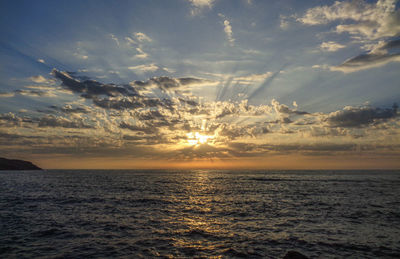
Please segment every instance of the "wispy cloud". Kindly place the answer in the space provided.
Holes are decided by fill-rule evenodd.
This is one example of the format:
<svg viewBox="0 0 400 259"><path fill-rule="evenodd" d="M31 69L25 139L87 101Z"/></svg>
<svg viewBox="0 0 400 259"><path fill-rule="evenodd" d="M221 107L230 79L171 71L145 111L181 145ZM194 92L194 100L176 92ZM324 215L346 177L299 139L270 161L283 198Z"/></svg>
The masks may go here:
<svg viewBox="0 0 400 259"><path fill-rule="evenodd" d="M131 70L132 70L139 73L153 72L159 69L159 67L153 63L151 64L143 65L131 66L127 68Z"/></svg>
<svg viewBox="0 0 400 259"><path fill-rule="evenodd" d="M152 39L144 33L142 32L139 32L135 33L135 35L136 39L140 42L152 42Z"/></svg>
<svg viewBox="0 0 400 259"><path fill-rule="evenodd" d="M335 33L339 34L344 33L348 33L354 41L364 44L361 48L366 49L373 49L367 53L359 55L349 59L339 66L332 66L330 70L348 73L382 66L391 62L400 62L398 46L396 37L400 34L400 14L396 7L396 0L380 0L375 3L369 3L362 0L358 1L337 1L333 4L329 6L320 6L308 9L304 15L297 19L300 22L307 25L319 25L326 24L340 20L340 24L335 26ZM346 46L336 42L331 41L320 44L320 49L333 52ZM375 44L378 39L380 44ZM389 48L392 52L388 52Z"/></svg>
<svg viewBox="0 0 400 259"><path fill-rule="evenodd" d="M378 39L378 38L395 36L400 33L400 23L399 14L396 10L396 0L381 0L376 2L376 4L368 3L362 0L358 1L337 1L330 6L320 6L308 9L304 15L297 19L301 22L308 25L313 25L326 24L335 21L342 21L342 23L336 26L336 32L341 33L346 32L350 34L354 37L364 37L368 39Z"/></svg>
<svg viewBox="0 0 400 259"><path fill-rule="evenodd" d="M48 82L48 80L42 76L40 75L36 76L34 76L27 78L30 80L36 83L44 83Z"/></svg>
<svg viewBox="0 0 400 259"><path fill-rule="evenodd" d="M232 27L230 22L225 15L224 15L220 13L217 15L223 19L224 31L226 35L227 39L229 42L231 46L233 46L235 42L233 35Z"/></svg>
<svg viewBox="0 0 400 259"><path fill-rule="evenodd" d="M330 52L334 52L338 50L347 47L344 45L340 44L336 42L330 41L326 42L321 43L320 48L321 50Z"/></svg>
<svg viewBox="0 0 400 259"><path fill-rule="evenodd" d="M202 10L206 8L211 9L215 1L216 0L188 0L192 6L191 13L192 15L196 15L200 14Z"/></svg>
<svg viewBox="0 0 400 259"><path fill-rule="evenodd" d="M120 43L119 40L114 34L110 34L111 39L115 41L118 47L119 45L120 47Z"/></svg>
<svg viewBox="0 0 400 259"><path fill-rule="evenodd" d="M367 69L383 66L389 63L394 62L400 62L400 40L394 40L392 41L382 42L376 46L371 50L365 54L362 54L347 60L339 66L334 66L330 68L333 71L340 71L345 73L349 73Z"/></svg>
<svg viewBox="0 0 400 259"><path fill-rule="evenodd" d="M5 98L14 97L15 93L13 92L0 92L0 99L1 97Z"/></svg>
<svg viewBox="0 0 400 259"><path fill-rule="evenodd" d="M233 47L235 40L233 37L232 27L229 21L230 20L224 20L224 30L228 40Z"/></svg>

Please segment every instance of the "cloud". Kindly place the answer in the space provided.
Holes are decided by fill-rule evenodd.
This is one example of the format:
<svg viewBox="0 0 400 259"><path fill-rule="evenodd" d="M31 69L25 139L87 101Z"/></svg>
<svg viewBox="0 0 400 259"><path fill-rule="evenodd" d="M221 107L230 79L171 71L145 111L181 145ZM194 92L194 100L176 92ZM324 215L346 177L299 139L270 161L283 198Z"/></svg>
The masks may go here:
<svg viewBox="0 0 400 259"><path fill-rule="evenodd" d="M169 143L171 143L169 141L161 136L155 135L144 135L140 134L142 135L125 135L123 136L123 140L136 145L154 145L162 143L162 144Z"/></svg>
<svg viewBox="0 0 400 259"><path fill-rule="evenodd" d="M158 132L158 129L154 127L149 127L133 125L129 124L125 122L120 122L122 123L118 126L122 129L127 129L131 131L138 132L142 132L146 134L154 134Z"/></svg>
<svg viewBox="0 0 400 259"><path fill-rule="evenodd" d="M28 85L30 86L25 86L25 88L38 90L47 91L51 91L57 89L56 87L47 85Z"/></svg>
<svg viewBox="0 0 400 259"><path fill-rule="evenodd" d="M223 23L224 25L224 30L228 40L231 46L233 46L235 41L235 39L233 37L232 27L229 21L230 20L225 19Z"/></svg>
<svg viewBox="0 0 400 259"><path fill-rule="evenodd" d="M271 103L273 108L274 108L277 113L293 114L297 114L301 115L304 114L308 114L307 112L303 112L291 109L286 105L284 104L280 104L277 100L273 99L272 99Z"/></svg>
<svg viewBox="0 0 400 259"><path fill-rule="evenodd" d="M36 76L34 76L27 78L30 80L36 83L44 83L48 82L48 80L42 76L40 75Z"/></svg>
<svg viewBox="0 0 400 259"><path fill-rule="evenodd" d="M255 82L265 80L269 77L273 75L273 72L267 72L263 74L252 74L245 76L235 77L234 80L241 83L242 84L251 84Z"/></svg>
<svg viewBox="0 0 400 259"><path fill-rule="evenodd" d="M143 65L131 66L127 68L136 72L142 73L153 72L159 69L159 67L153 63L151 64L145 65Z"/></svg>
<svg viewBox="0 0 400 259"><path fill-rule="evenodd" d="M95 105L105 109L125 110L126 109L148 108L155 107L162 107L171 108L171 101L167 99L151 98L146 97L142 96L138 96L134 97L121 97L99 98L96 97L92 99Z"/></svg>
<svg viewBox="0 0 400 259"><path fill-rule="evenodd" d="M139 32L135 33L135 35L136 39L140 42L152 42L152 39L144 33L140 32Z"/></svg>
<svg viewBox="0 0 400 259"><path fill-rule="evenodd" d="M132 47L136 50L137 54L136 53L133 57L137 59L145 59L149 57L149 54L145 52L144 48L146 44L147 44L153 41L151 38L144 33L140 32L135 32L137 33L133 33L133 37L125 37L125 43L128 47Z"/></svg>
<svg viewBox="0 0 400 259"><path fill-rule="evenodd" d="M120 43L119 40L114 34L110 34L111 39L115 41L118 47L119 45L120 47Z"/></svg>
<svg viewBox="0 0 400 259"><path fill-rule="evenodd" d="M230 115L239 116L263 116L270 115L273 110L271 106L265 105L260 105L256 106L248 104L248 100L243 100L240 102L235 102L227 101L221 102L221 101L211 104L211 106L213 109L213 113L216 119L220 119Z"/></svg>
<svg viewBox="0 0 400 259"><path fill-rule="evenodd" d="M287 105L273 99L269 105L249 105L247 100L216 102L199 98L187 90L197 85L207 85L215 82L199 78L187 77L178 78L170 77L155 77L142 81L133 81L128 85L106 84L80 76L76 73L53 70L53 76L59 80L62 87L84 98L63 104L47 106L47 112L53 114L37 118L37 111L28 111L22 116L11 113L0 115L0 125L10 134L21 135L21 141L8 142L15 148L23 143L33 147L32 152L76 153L79 146L79 155L85 155L84 152L107 154L135 153L135 157L158 157L166 159L219 158L253 157L294 153L306 155L329 155L351 153L359 148L354 143L354 138L361 136L371 143L377 143L384 139L388 143L398 136L398 129L390 125L398 125L398 114L396 105L390 109L367 107L350 107L330 113L310 113L298 110L297 102ZM260 74L240 75L233 79L245 82L268 80L274 73L267 72ZM197 133L209 137L207 143L200 145L190 145L189 137ZM390 52L399 44L395 42L381 44L373 49L374 53L384 50ZM47 91L51 86L38 86L32 90ZM42 139L24 138L23 135L42 135ZM148 151L142 151L143 147L148 147Z"/></svg>
<svg viewBox="0 0 400 259"><path fill-rule="evenodd" d="M147 91L154 87L158 88L164 91L175 90L184 87L191 87L202 84L208 84L212 81L195 78L180 78L158 77L154 77L146 81L134 81L127 85L104 84L96 81L85 78L82 81L71 72L61 72L53 68L52 74L58 79L62 81L61 85L74 93L80 94L84 98L93 100L93 104L104 109L124 110L129 109L147 108L156 107L163 107L170 110L175 109L171 106L180 102L184 102L190 105L195 105L196 103L187 96L181 95L178 99L174 100L170 98L162 98L144 96L138 92Z"/></svg>
<svg viewBox="0 0 400 259"><path fill-rule="evenodd" d="M315 64L317 65L313 65L312 68L317 69L322 69L327 70L331 69L331 66L327 64L320 64L322 65Z"/></svg>
<svg viewBox="0 0 400 259"><path fill-rule="evenodd" d="M182 87L190 87L194 86L215 83L212 81L203 79L193 78L173 78L162 76L164 77L154 77L146 81L134 81L130 83L133 87L134 86L141 88L157 87L163 90L176 89Z"/></svg>
<svg viewBox="0 0 400 259"><path fill-rule="evenodd" d="M82 119L72 120L62 117L55 116L51 115L47 115L47 116L40 118L38 124L39 127L60 127L64 128L83 129L90 129L95 127L93 126L85 123Z"/></svg>
<svg viewBox="0 0 400 259"><path fill-rule="evenodd" d="M289 17L282 15L280 15L280 27L283 31L284 30L288 29L290 24L289 21Z"/></svg>
<svg viewBox="0 0 400 259"><path fill-rule="evenodd" d="M346 47L347 46L331 41L327 41L329 42L324 42L320 45L320 49L324 51L333 52L337 51L338 50Z"/></svg>
<svg viewBox="0 0 400 259"><path fill-rule="evenodd" d="M51 97L56 96L51 92L39 90L14 90L15 94L24 95L22 96L39 97L43 97L48 96L46 97Z"/></svg>
<svg viewBox="0 0 400 259"><path fill-rule="evenodd" d="M216 0L188 0L193 6L202 8L205 7L211 8L213 4L213 2Z"/></svg>
<svg viewBox="0 0 400 259"><path fill-rule="evenodd" d="M386 108L386 109L370 107L352 107L350 106L346 107L342 110L330 113L325 119L329 126L334 127L341 127L356 128L365 127L369 125L381 123L399 116L397 112L398 107L395 103L392 108Z"/></svg>
<svg viewBox="0 0 400 259"><path fill-rule="evenodd" d="M131 46L137 44L136 41L135 42L132 38L128 37L125 37L126 43L127 45Z"/></svg>
<svg viewBox="0 0 400 259"><path fill-rule="evenodd" d="M330 70L334 71L338 71L346 73L349 73L367 69L383 66L389 63L394 62L400 62L400 54L380 55L367 54L363 54L347 60L342 64L338 66L331 67Z"/></svg>
<svg viewBox="0 0 400 259"><path fill-rule="evenodd" d="M278 153L283 154L296 153L319 152L332 152L349 151L353 151L357 149L357 145L350 143L341 144L333 143L327 143L305 144L300 143L288 144L253 144L237 142L228 145L236 151L239 152L239 156L249 155L253 153L253 155L259 155L265 153Z"/></svg>
<svg viewBox="0 0 400 259"><path fill-rule="evenodd" d="M57 89L51 86L34 85L32 86L27 86L25 87L29 89L22 89L16 90L13 92L4 93L0 93L0 98L14 97L16 95L20 95L34 97L54 97L56 96L55 92L61 92L60 89Z"/></svg>
<svg viewBox="0 0 400 259"><path fill-rule="evenodd" d="M5 98L14 97L15 93L13 92L0 92L0 98Z"/></svg>
<svg viewBox="0 0 400 259"><path fill-rule="evenodd" d="M69 114L70 113L81 113L86 114L90 113L90 109L86 107L83 106L79 107L74 107L71 105L68 104L62 107L54 106L56 105L49 106L49 108L51 108L55 110L59 111L63 113Z"/></svg>
<svg viewBox="0 0 400 259"><path fill-rule="evenodd" d="M15 134L27 134L26 132L45 135L57 131L57 136L61 136L58 145L65 148L78 145L86 150L100 146L112 153L111 149L118 150L126 150L131 146L151 146L160 157L176 156L205 158L216 157L247 157L269 154L299 153L304 154L333 154L337 152L352 152L354 148L354 138L362 137L373 144L376 137L389 139L398 134L398 129L391 126L398 124L398 117L397 105L392 108L356 107L347 107L342 110L329 113L310 113L300 110L296 102L286 105L274 99L267 105L250 105L247 100L233 101L215 101L199 98L188 90L197 85L209 85L215 82L199 78L187 77L178 78L170 77L155 77L142 81L133 81L128 85L107 84L91 80L76 73L53 70L53 76L61 81L61 87L84 98L63 104L47 106L47 113L54 114L36 118L38 110L25 112L22 116L11 113L0 115L0 122L3 129L15 130ZM260 74L240 75L231 79L245 82L269 80L275 73L268 72ZM204 136L211 136L205 146L200 145L190 146L187 134L196 132ZM393 51L399 44L395 42L383 42L369 51L376 54ZM39 85L31 89L46 91L52 87ZM248 146L233 146L237 143L248 143ZM95 137L90 135L91 129L96 129ZM50 145L49 141L40 145L38 141L38 146ZM78 134L79 138L69 137ZM139 152L138 156L145 155Z"/></svg>
<svg viewBox="0 0 400 259"><path fill-rule="evenodd" d="M344 1L337 1L330 6L320 6L309 9L306 12L302 17L298 18L298 21L308 25L315 25L326 24L335 21L341 21L341 23L336 26L336 32L339 33L347 32L355 37L363 37L369 39L376 39L384 37L392 37L398 35L400 32L400 14L398 10L396 10L396 0L380 0L373 4L374 3L369 4L362 0L357 1L352 1L348 2Z"/></svg>
<svg viewBox="0 0 400 259"><path fill-rule="evenodd" d="M381 66L385 65L392 62L400 62L400 38L395 40L388 41L386 42L382 41L373 47L368 53L359 55L355 57L351 58L347 60L339 66L336 66L329 68L333 71L340 71L345 73L349 73Z"/></svg>
<svg viewBox="0 0 400 259"><path fill-rule="evenodd" d="M51 73L55 76L54 77L62 81L62 86L63 86L75 93L80 93L82 97L88 98L92 98L94 96L104 95L109 96L116 96L120 95L129 96L133 96L138 95L134 88L128 85L120 86L112 84L103 84L99 82L92 80L85 80L81 81L73 77L70 73L66 72L62 72L55 69L53 69Z"/></svg>
<svg viewBox="0 0 400 259"><path fill-rule="evenodd" d="M363 44L362 48L370 51L346 60L342 65L329 67L333 71L340 71L345 73L349 73L382 66L392 62L400 62L400 52L398 49L398 37L400 34L400 11L396 9L396 0L379 0L375 3L368 3L362 0L348 2L344 1L337 1L333 4L329 6L320 6L308 9L304 15L296 20L308 25L316 25L327 24L333 22L340 22L335 27L335 33L347 33L355 40ZM324 42L320 45L320 49L326 51L335 51L346 46L335 42ZM396 51L388 51L389 49L393 50L397 47ZM375 43L379 40L378 44Z"/></svg>
<svg viewBox="0 0 400 259"><path fill-rule="evenodd" d="M5 114L0 114L0 120L1 124L0 125L5 126L12 126L21 125L21 124L23 121L23 119L11 112L9 112Z"/></svg>
<svg viewBox="0 0 400 259"><path fill-rule="evenodd" d="M83 54L75 53L73 53L73 55L80 59L86 60L87 58L88 60L88 56Z"/></svg>
<svg viewBox="0 0 400 259"><path fill-rule="evenodd" d="M192 6L191 13L192 15L196 15L200 13L204 8L208 8L211 9L215 0L188 0Z"/></svg>
<svg viewBox="0 0 400 259"><path fill-rule="evenodd" d="M146 59L148 56L148 54L143 51L139 46L138 48L137 46L136 51L139 53L137 54L133 57L140 59Z"/></svg>

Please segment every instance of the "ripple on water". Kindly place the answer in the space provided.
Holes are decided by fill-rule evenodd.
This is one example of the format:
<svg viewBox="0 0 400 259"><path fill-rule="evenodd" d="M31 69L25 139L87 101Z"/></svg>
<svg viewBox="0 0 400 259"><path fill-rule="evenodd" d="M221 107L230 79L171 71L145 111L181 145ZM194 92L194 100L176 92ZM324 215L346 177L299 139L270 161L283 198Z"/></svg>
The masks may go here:
<svg viewBox="0 0 400 259"><path fill-rule="evenodd" d="M0 172L0 258L65 257L71 258L94 257L130 257L145 258L162 257L189 258L193 257L258 258L281 258L290 250L296 250L313 258L400 258L400 211L399 172L355 172L351 171L345 172L240 172L218 171L98 171L53 171L49 170L32 175L27 172L9 173Z"/></svg>

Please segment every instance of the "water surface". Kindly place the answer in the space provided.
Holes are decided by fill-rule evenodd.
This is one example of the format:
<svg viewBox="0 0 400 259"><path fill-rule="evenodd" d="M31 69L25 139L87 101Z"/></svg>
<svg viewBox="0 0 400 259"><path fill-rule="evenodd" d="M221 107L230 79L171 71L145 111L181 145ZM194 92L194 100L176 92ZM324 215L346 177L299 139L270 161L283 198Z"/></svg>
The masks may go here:
<svg viewBox="0 0 400 259"><path fill-rule="evenodd" d="M44 171L0 171L0 258L67 257L71 258L84 257L100 258L109 257L176 257L180 258L201 257L220 257L281 258L289 250L296 250L314 258L400 258L400 172L390 171L215 171L211 170L169 171L52 170Z"/></svg>

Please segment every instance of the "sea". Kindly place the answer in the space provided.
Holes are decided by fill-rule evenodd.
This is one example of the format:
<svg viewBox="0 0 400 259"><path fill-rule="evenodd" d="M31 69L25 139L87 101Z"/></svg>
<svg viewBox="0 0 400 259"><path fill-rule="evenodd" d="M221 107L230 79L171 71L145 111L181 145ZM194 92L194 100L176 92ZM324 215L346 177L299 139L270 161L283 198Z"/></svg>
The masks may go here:
<svg viewBox="0 0 400 259"><path fill-rule="evenodd" d="M46 170L42 171L0 171L0 258L283 258L288 251L293 250L312 258L400 258L400 171L285 171L165 170Z"/></svg>

